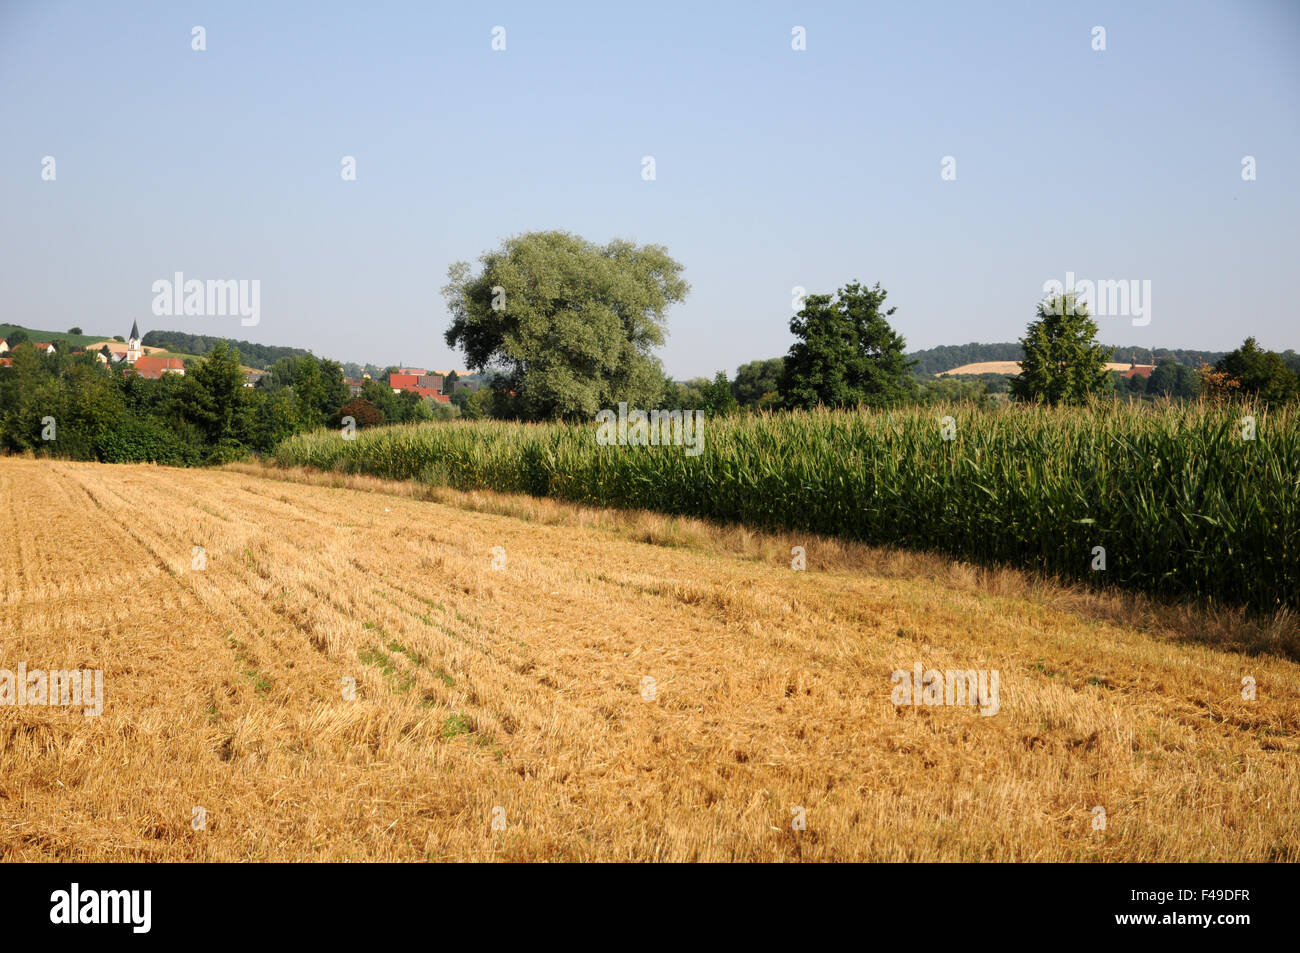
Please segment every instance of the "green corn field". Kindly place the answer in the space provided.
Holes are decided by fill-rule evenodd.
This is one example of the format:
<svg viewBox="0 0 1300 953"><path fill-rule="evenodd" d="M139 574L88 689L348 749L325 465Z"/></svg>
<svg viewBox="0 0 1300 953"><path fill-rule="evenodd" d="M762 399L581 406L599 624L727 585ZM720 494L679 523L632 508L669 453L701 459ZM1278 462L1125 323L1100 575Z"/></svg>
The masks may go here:
<svg viewBox="0 0 1300 953"><path fill-rule="evenodd" d="M291 437L276 449L276 463L477 489L520 492L600 506L637 508L772 529L805 531L877 544L936 551L977 562L1030 567L1073 579L1259 609L1300 606L1300 413L1295 406L1267 411L1242 404L1133 404L1111 401L1083 407L910 408L888 412L821 411L710 419L704 424L703 454L691 456L678 446L601 446L596 441L596 424L440 423L365 429L346 441L337 430Z"/></svg>

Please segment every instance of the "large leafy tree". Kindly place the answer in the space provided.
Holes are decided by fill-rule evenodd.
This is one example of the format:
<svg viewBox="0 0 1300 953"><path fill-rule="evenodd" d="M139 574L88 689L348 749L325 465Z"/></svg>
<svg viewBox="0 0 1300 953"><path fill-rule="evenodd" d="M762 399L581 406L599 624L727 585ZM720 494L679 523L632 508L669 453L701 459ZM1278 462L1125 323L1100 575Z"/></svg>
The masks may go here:
<svg viewBox="0 0 1300 953"><path fill-rule="evenodd" d="M229 349L224 341L217 344L209 354L195 363L184 378L184 390L180 398L186 419L197 425L210 444L240 443L247 438L249 423L245 410L244 373L241 368L238 351Z"/></svg>
<svg viewBox="0 0 1300 953"><path fill-rule="evenodd" d="M1179 399L1191 399L1199 394L1199 381L1196 373L1192 368L1169 359L1164 359L1157 365L1147 380L1145 388L1148 395L1159 396L1167 396Z"/></svg>
<svg viewBox="0 0 1300 953"><path fill-rule="evenodd" d="M808 295L802 310L791 319L790 330L798 338L786 357L780 381L782 405L792 408L863 406L888 406L909 398L915 390L903 337L895 332L887 320L897 309L882 310L887 293L878 283L870 288L853 281L833 295Z"/></svg>
<svg viewBox="0 0 1300 953"><path fill-rule="evenodd" d="M283 358L275 362L262 382L264 389L274 392L284 389L291 389L301 427L309 428L320 426L349 399L350 394L344 379L341 365L336 362L306 354Z"/></svg>
<svg viewBox="0 0 1300 953"><path fill-rule="evenodd" d="M479 372L491 367L502 371L504 388L515 393L510 405L522 416L533 419L590 417L622 400L639 407L651 406L662 390L663 372L651 349L664 344L667 308L684 299L690 288L681 276L682 268L661 245L640 246L617 239L602 247L565 231L545 231L515 236L481 257L482 269L476 275L465 261L453 264L443 291L453 320L445 335L448 345L462 350L470 367Z"/></svg>
<svg viewBox="0 0 1300 953"><path fill-rule="evenodd" d="M43 417L52 416L58 423L66 403L64 392L52 370L53 360L39 355L30 344L23 343L10 351L11 366L0 370L0 428L4 446L12 450L45 449L57 451L58 446L46 448L41 438Z"/></svg>
<svg viewBox="0 0 1300 953"><path fill-rule="evenodd" d="M682 382L676 382L665 376L662 393L657 403L659 409L675 409L692 410L705 408L705 391L711 385L707 378L695 378Z"/></svg>
<svg viewBox="0 0 1300 953"><path fill-rule="evenodd" d="M724 371L718 371L713 380L702 388L701 401L700 407L711 415L720 414L730 414L738 411L739 405L733 394L731 385Z"/></svg>
<svg viewBox="0 0 1300 953"><path fill-rule="evenodd" d="M765 397L770 402L779 391L781 375L784 367L784 358L777 358L749 362L739 366L736 377L731 386L736 400L744 407L757 407L763 404Z"/></svg>
<svg viewBox="0 0 1300 953"><path fill-rule="evenodd" d="M430 401L411 391L394 392L386 382L371 379L364 383L359 396L378 409L387 423L406 423L423 421L433 419L434 415L429 405Z"/></svg>
<svg viewBox="0 0 1300 953"><path fill-rule="evenodd" d="M1036 319L1029 324L1025 335L1020 341L1024 354L1019 375L1011 381L1011 396L1022 401L1075 404L1084 402L1090 393L1105 391L1113 386L1106 367L1113 350L1096 343L1098 327L1091 317L1086 303L1079 300L1072 291L1050 295L1039 302Z"/></svg>
<svg viewBox="0 0 1300 953"><path fill-rule="evenodd" d="M297 405L291 389L270 390L260 387L246 389L249 411L253 421L254 445L259 451L270 452L282 440L297 432L302 426Z"/></svg>
<svg viewBox="0 0 1300 953"><path fill-rule="evenodd" d="M1215 366L1215 371L1228 375L1239 382L1239 391L1267 403L1280 403L1296 398L1300 393L1300 380L1286 365L1281 355L1261 348L1253 337L1248 337L1239 348L1225 355Z"/></svg>
<svg viewBox="0 0 1300 953"><path fill-rule="evenodd" d="M1300 354L1293 349L1288 349L1280 353L1279 357L1287 368L1293 373L1300 377Z"/></svg>

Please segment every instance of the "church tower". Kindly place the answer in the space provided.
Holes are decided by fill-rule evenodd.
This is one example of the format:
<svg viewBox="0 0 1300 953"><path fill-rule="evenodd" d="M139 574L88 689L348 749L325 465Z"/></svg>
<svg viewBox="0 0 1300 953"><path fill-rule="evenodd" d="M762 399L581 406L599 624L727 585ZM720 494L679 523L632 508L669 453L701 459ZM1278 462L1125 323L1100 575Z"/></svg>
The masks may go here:
<svg viewBox="0 0 1300 953"><path fill-rule="evenodd" d="M134 364L139 358L143 356L143 352L137 324L134 320L132 327L127 343L127 350L125 360L129 363Z"/></svg>

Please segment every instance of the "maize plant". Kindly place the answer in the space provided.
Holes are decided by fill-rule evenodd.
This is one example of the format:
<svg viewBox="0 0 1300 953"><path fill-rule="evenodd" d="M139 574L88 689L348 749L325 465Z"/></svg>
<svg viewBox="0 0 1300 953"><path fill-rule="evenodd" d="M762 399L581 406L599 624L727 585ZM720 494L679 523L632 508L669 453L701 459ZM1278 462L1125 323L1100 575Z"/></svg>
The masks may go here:
<svg viewBox="0 0 1300 953"><path fill-rule="evenodd" d="M475 489L526 493L593 505L643 509L772 529L814 532L876 544L930 550L978 562L1029 567L1069 578L1261 609L1300 606L1300 411L1294 405L1268 411L1242 403L1134 404L1100 401L1084 407L919 407L877 412L815 411L708 419L702 455L689 456L682 447L599 445L595 425L533 424L494 421L416 424L364 430L348 441L332 430L290 437L274 453L277 463Z"/></svg>

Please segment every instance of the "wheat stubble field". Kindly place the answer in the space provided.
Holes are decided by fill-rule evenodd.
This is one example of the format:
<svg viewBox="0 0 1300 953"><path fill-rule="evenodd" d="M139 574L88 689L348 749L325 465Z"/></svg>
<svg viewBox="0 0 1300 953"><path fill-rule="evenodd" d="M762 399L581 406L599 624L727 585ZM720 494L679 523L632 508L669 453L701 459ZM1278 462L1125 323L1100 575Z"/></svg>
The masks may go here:
<svg viewBox="0 0 1300 953"><path fill-rule="evenodd" d="M790 570L789 541L641 514L590 511L545 500L432 490L365 479L262 472L250 466L213 471L1 459L0 668L103 668L105 701L101 717L50 707L0 707L0 859L7 860L913 860L1300 860L1300 666L1278 653L1247 655L1096 609L1100 601L947 562L808 540L808 572ZM1000 670L1000 712L991 718L965 707L894 707L889 674L920 662L928 668ZM1242 677L1256 679L1258 699L1241 698ZM803 807L808 829L792 830L792 808ZM205 547L206 570L192 568L193 546ZM1092 829L1095 806L1106 809L1106 830ZM356 678L356 700L343 698L344 679ZM504 547L505 567L493 569L493 547ZM655 679L655 698L643 699L644 678Z"/></svg>

